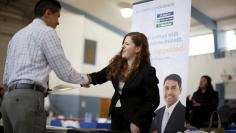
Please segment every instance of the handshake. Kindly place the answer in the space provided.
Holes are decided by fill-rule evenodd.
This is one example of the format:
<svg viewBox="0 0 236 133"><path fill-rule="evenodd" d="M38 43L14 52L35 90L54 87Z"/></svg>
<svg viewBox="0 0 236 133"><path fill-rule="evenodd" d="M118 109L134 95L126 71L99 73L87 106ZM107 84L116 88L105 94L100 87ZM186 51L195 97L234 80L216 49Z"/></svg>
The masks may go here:
<svg viewBox="0 0 236 133"><path fill-rule="evenodd" d="M89 88L92 81L92 79L90 75L88 73L87 75L87 79L88 79L87 83L83 84L79 84L81 85L81 87Z"/></svg>

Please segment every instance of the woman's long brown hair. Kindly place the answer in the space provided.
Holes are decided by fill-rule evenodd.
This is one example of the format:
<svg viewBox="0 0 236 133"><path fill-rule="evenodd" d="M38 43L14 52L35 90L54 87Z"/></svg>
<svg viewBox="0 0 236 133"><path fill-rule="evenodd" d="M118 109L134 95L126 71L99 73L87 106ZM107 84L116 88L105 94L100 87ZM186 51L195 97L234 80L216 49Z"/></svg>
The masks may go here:
<svg viewBox="0 0 236 133"><path fill-rule="evenodd" d="M128 68L127 60L123 58L122 57L122 48L121 51L119 53L112 58L109 65L108 64L107 73L107 78L111 80L112 79L117 78L121 81L125 81L128 79L129 75L135 72L141 65L146 64L150 65L150 55L148 43L147 37L142 33L138 32L131 32L127 34L126 34L123 40L122 44L124 44L124 42L127 36L131 37L132 40L136 47L140 47L141 49L139 53L137 53L137 55L133 63L130 71L128 75L127 76L126 71Z"/></svg>

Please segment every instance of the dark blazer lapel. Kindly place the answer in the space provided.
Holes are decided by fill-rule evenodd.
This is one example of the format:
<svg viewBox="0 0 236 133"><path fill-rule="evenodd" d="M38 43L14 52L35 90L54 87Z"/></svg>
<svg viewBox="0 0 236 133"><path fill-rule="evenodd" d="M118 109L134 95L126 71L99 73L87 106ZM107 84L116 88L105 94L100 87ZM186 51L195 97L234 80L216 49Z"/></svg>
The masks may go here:
<svg viewBox="0 0 236 133"><path fill-rule="evenodd" d="M160 110L160 116L161 116L158 121L159 125L158 123L158 130L159 128L161 132L162 128L161 130L162 124L162 120L164 116L165 106Z"/></svg>
<svg viewBox="0 0 236 133"><path fill-rule="evenodd" d="M122 92L126 90L128 88L129 88L130 85L133 81L134 83L135 78L136 79L139 72L135 72L135 73L131 75L125 83L122 89Z"/></svg>
<svg viewBox="0 0 236 133"><path fill-rule="evenodd" d="M172 128L173 124L174 126L173 121L175 121L176 117L176 115L179 115L177 113L179 112L178 109L180 105L180 100L175 107L167 123L166 128L166 129L171 128Z"/></svg>
<svg viewBox="0 0 236 133"><path fill-rule="evenodd" d="M118 91L119 87L119 81L120 80L117 79L113 80L113 85L116 91Z"/></svg>

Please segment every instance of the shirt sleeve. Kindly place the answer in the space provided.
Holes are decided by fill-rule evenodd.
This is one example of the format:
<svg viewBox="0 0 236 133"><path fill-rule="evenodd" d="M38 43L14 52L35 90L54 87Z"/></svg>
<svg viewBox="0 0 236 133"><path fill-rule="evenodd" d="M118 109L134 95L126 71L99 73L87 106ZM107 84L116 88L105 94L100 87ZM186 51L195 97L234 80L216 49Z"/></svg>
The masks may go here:
<svg viewBox="0 0 236 133"><path fill-rule="evenodd" d="M77 84L84 84L88 83L88 79L87 75L79 73L73 68L72 67L70 63L66 58L63 50L61 44L61 42L55 30L49 30L45 35L43 39L42 48L44 54L51 68L61 80L72 83Z"/></svg>

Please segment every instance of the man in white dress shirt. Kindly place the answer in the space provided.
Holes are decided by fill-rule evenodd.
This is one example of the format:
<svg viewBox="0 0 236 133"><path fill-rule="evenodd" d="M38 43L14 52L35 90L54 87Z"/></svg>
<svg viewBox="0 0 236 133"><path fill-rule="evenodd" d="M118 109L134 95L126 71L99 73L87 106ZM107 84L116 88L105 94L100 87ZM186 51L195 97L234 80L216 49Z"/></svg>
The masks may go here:
<svg viewBox="0 0 236 133"><path fill-rule="evenodd" d="M176 74L171 74L167 76L164 81L164 97L166 102L166 106L164 106L156 111L155 112L156 115L152 122L151 129L151 133L175 133L179 131L183 132L185 129L184 125L185 119L185 108L179 100L179 97L181 93L182 88L181 87L182 81L180 76Z"/></svg>
<svg viewBox="0 0 236 133"><path fill-rule="evenodd" d="M37 2L34 10L35 18L31 23L16 33L9 42L5 67L3 78L3 82L8 90L8 94L4 98L2 106L3 121L5 133L44 133L46 128L46 116L44 108L44 95L48 89L47 83L49 79L49 73L53 70L60 79L66 82L77 84L84 84L88 83L88 79L87 75L81 74L74 69L66 58L59 38L55 30L56 26L59 24L58 20L60 16L61 4L55 0L41 0Z"/></svg>

